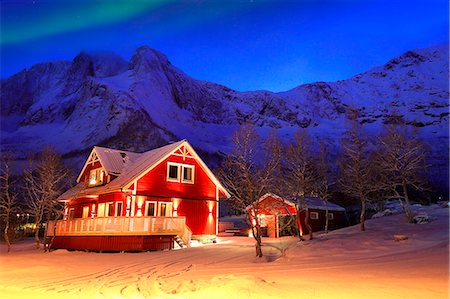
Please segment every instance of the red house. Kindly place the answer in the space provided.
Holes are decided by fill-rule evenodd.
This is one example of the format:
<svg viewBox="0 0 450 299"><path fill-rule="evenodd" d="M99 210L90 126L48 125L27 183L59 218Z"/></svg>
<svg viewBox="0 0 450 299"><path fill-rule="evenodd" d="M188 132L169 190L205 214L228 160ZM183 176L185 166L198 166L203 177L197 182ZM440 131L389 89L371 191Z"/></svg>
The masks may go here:
<svg viewBox="0 0 450 299"><path fill-rule="evenodd" d="M79 250L112 251L133 251L171 249L178 245L182 247L189 246L191 238L205 242L214 242L218 233L218 203L220 198L229 197L228 193L186 140L182 140L144 153L137 153L100 147L94 147L78 177L76 186L67 191L58 198L66 204L64 219L48 224L46 235L53 249L60 248Z"/></svg>
<svg viewBox="0 0 450 299"><path fill-rule="evenodd" d="M271 193L267 193L258 200L256 212L260 224L263 230L263 236L272 237L278 237L291 235L295 223L289 223L291 214L297 222L295 198L285 199ZM310 225L313 231L319 231L324 229L325 225L325 204L320 198L314 197L306 197L305 199L308 209ZM329 230L345 227L345 209L331 202L328 203ZM305 231L306 208L300 212L300 231L302 235Z"/></svg>

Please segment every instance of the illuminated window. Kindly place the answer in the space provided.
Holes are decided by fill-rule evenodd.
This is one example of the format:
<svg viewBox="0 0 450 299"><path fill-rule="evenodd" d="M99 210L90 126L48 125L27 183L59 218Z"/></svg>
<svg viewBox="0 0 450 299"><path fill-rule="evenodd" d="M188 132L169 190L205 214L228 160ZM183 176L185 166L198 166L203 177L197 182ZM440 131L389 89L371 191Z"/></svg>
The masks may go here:
<svg viewBox="0 0 450 299"><path fill-rule="evenodd" d="M98 205L97 216L100 217L104 217L105 215L105 203L99 203Z"/></svg>
<svg viewBox="0 0 450 299"><path fill-rule="evenodd" d="M332 213L328 213L328 219L330 220L334 220L334 214Z"/></svg>
<svg viewBox="0 0 450 299"><path fill-rule="evenodd" d="M170 181L178 182L180 181L179 176L179 172L180 166L179 164L171 163L169 161L168 165L167 176L167 180Z"/></svg>
<svg viewBox="0 0 450 299"><path fill-rule="evenodd" d="M318 212L310 212L310 219L316 220L319 219L319 215Z"/></svg>
<svg viewBox="0 0 450 299"><path fill-rule="evenodd" d="M160 202L158 203L159 209L159 216L168 216L168 217L172 216L172 203L168 202Z"/></svg>
<svg viewBox="0 0 450 299"><path fill-rule="evenodd" d="M90 171L89 180L89 184L90 186L94 186L103 184L104 175L104 171L99 168L98 168Z"/></svg>
<svg viewBox="0 0 450 299"><path fill-rule="evenodd" d="M84 206L83 209L82 218L88 218L89 216L89 206Z"/></svg>
<svg viewBox="0 0 450 299"><path fill-rule="evenodd" d="M182 182L191 183L195 182L194 181L194 166L188 165L184 165L182 166L183 172Z"/></svg>

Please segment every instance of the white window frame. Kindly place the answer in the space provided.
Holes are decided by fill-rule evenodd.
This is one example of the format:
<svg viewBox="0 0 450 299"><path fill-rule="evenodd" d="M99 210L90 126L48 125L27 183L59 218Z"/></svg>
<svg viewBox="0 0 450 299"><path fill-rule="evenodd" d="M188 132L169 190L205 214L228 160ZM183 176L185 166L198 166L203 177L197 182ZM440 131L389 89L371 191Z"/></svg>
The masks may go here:
<svg viewBox="0 0 450 299"><path fill-rule="evenodd" d="M110 216L109 215L111 205L113 205L113 202L106 202L105 205L104 217L112 217Z"/></svg>
<svg viewBox="0 0 450 299"><path fill-rule="evenodd" d="M118 217L122 216L124 205L125 204L121 201L117 201L115 204L115 209L114 214L117 218ZM120 203L121 205L121 213L122 214L118 215L118 207Z"/></svg>
<svg viewBox="0 0 450 299"><path fill-rule="evenodd" d="M319 213L317 212L310 212L310 219L313 220L318 220L319 218Z"/></svg>
<svg viewBox="0 0 450 299"><path fill-rule="evenodd" d="M328 215L328 220L334 220L334 214L329 212Z"/></svg>
<svg viewBox="0 0 450 299"><path fill-rule="evenodd" d="M158 208L157 202L155 201L145 201L145 209L144 214L146 217L149 216L148 213L148 209L150 204L153 203L155 207L154 211L154 215L150 215L153 216L157 216Z"/></svg>
<svg viewBox="0 0 450 299"><path fill-rule="evenodd" d="M158 202L158 212L157 210L158 216L168 217L172 217L173 213L173 203L171 202ZM166 210L166 211L168 210L170 211L169 215L161 215L161 208L162 204L166 204L167 205ZM167 208L170 206L170 209Z"/></svg>
<svg viewBox="0 0 450 299"><path fill-rule="evenodd" d="M166 177L167 181L174 182L180 182L181 176L180 172L181 166L181 164L172 162L168 162L167 165L167 172ZM177 178L171 178L169 177L170 169L171 166L173 166L177 167Z"/></svg>
<svg viewBox="0 0 450 299"><path fill-rule="evenodd" d="M195 174L195 166L193 165L182 164L181 175L181 179L183 183L185 183L194 184ZM184 169L187 168L191 169L191 180L185 180L184 175Z"/></svg>

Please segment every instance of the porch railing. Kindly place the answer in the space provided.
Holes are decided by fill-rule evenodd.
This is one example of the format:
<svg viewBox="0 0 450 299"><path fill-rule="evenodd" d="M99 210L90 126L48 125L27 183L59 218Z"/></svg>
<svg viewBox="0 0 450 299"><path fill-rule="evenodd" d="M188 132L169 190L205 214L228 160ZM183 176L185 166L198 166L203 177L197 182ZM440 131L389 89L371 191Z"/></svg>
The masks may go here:
<svg viewBox="0 0 450 299"><path fill-rule="evenodd" d="M47 237L56 236L115 236L138 235L178 235L186 244L190 243L192 233L187 226L185 217L97 217L93 218L79 218L67 220L49 221L47 224L46 233Z"/></svg>

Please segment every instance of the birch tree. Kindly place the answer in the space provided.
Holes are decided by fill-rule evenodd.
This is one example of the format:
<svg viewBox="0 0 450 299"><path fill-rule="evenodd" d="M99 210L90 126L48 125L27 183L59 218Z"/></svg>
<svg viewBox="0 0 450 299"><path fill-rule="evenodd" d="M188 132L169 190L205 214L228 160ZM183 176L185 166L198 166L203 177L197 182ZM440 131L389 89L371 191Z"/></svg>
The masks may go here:
<svg viewBox="0 0 450 299"><path fill-rule="evenodd" d="M269 191L270 187L274 185L274 178L279 168L281 153L280 145L274 136L269 137L266 143L262 145L261 139L252 124L244 124L235 133L232 139L234 147L232 153L227 156L224 162L218 171L218 175L232 196L231 202L235 208L246 214L246 219L251 229L255 241L256 257L263 257L262 249L261 230L260 222L258 219L259 210L258 201L260 197ZM261 147L263 151L261 154Z"/></svg>
<svg viewBox="0 0 450 299"><path fill-rule="evenodd" d="M330 171L331 173L330 164L328 159L329 153L327 149L328 147L326 143L322 142L320 144L319 155L317 163L317 178L315 186L316 186L316 192L319 197L323 202L325 207L325 225L324 229L325 233L328 233L329 223L329 216L328 203L330 195L329 189L331 182L330 183L331 178Z"/></svg>
<svg viewBox="0 0 450 299"><path fill-rule="evenodd" d="M43 151L37 158L30 158L28 168L24 171L25 185L25 189L27 196L28 207L35 220L35 240L36 248L39 248L41 243L39 236L39 231L43 223L48 220L53 219L57 219L61 214L62 205L56 200L58 196L68 184L69 176L69 171L64 165L60 156L56 153L54 149L47 147ZM35 159L37 162L35 165Z"/></svg>
<svg viewBox="0 0 450 299"><path fill-rule="evenodd" d="M343 192L354 198L359 200L361 206L360 215L360 230L365 232L366 207L367 203L370 199L370 194L379 189L375 180L376 174L374 170L374 160L369 147L368 140L364 137L361 126L355 118L351 123L350 127L346 132L341 140L341 145L342 153L340 161L340 169L338 182Z"/></svg>
<svg viewBox="0 0 450 299"><path fill-rule="evenodd" d="M385 175L386 180L385 184L389 186L389 190L393 193L393 196L399 199L405 214L407 222L413 222L413 216L410 205L410 198L408 188L414 188L420 191L424 189L426 165L426 148L423 142L419 140L417 130L410 130L406 125L399 124L395 125L390 125L385 127L385 131L379 140L379 151L377 157L377 161L381 170Z"/></svg>
<svg viewBox="0 0 450 299"><path fill-rule="evenodd" d="M297 219L300 220L300 217L301 211L305 210L306 212L305 224L308 230L309 238L312 239L313 235L312 229L309 223L309 215L308 206L304 197L310 195L314 192L317 176L315 165L315 161L312 149L313 141L306 130L300 130L295 133L293 141L288 146L285 160L288 174L286 179L289 191L297 198ZM302 230L300 221L299 222L300 238L301 239Z"/></svg>
<svg viewBox="0 0 450 299"><path fill-rule="evenodd" d="M11 174L10 161L12 160L7 157L2 157L1 161L0 176L1 183L0 188L1 188L0 199L0 215L2 223L4 226L3 233L4 239L7 245L7 250L9 254L11 247L11 242L9 238L9 232L13 229L10 224L12 223L11 218L16 210L16 200L15 196L11 191Z"/></svg>

